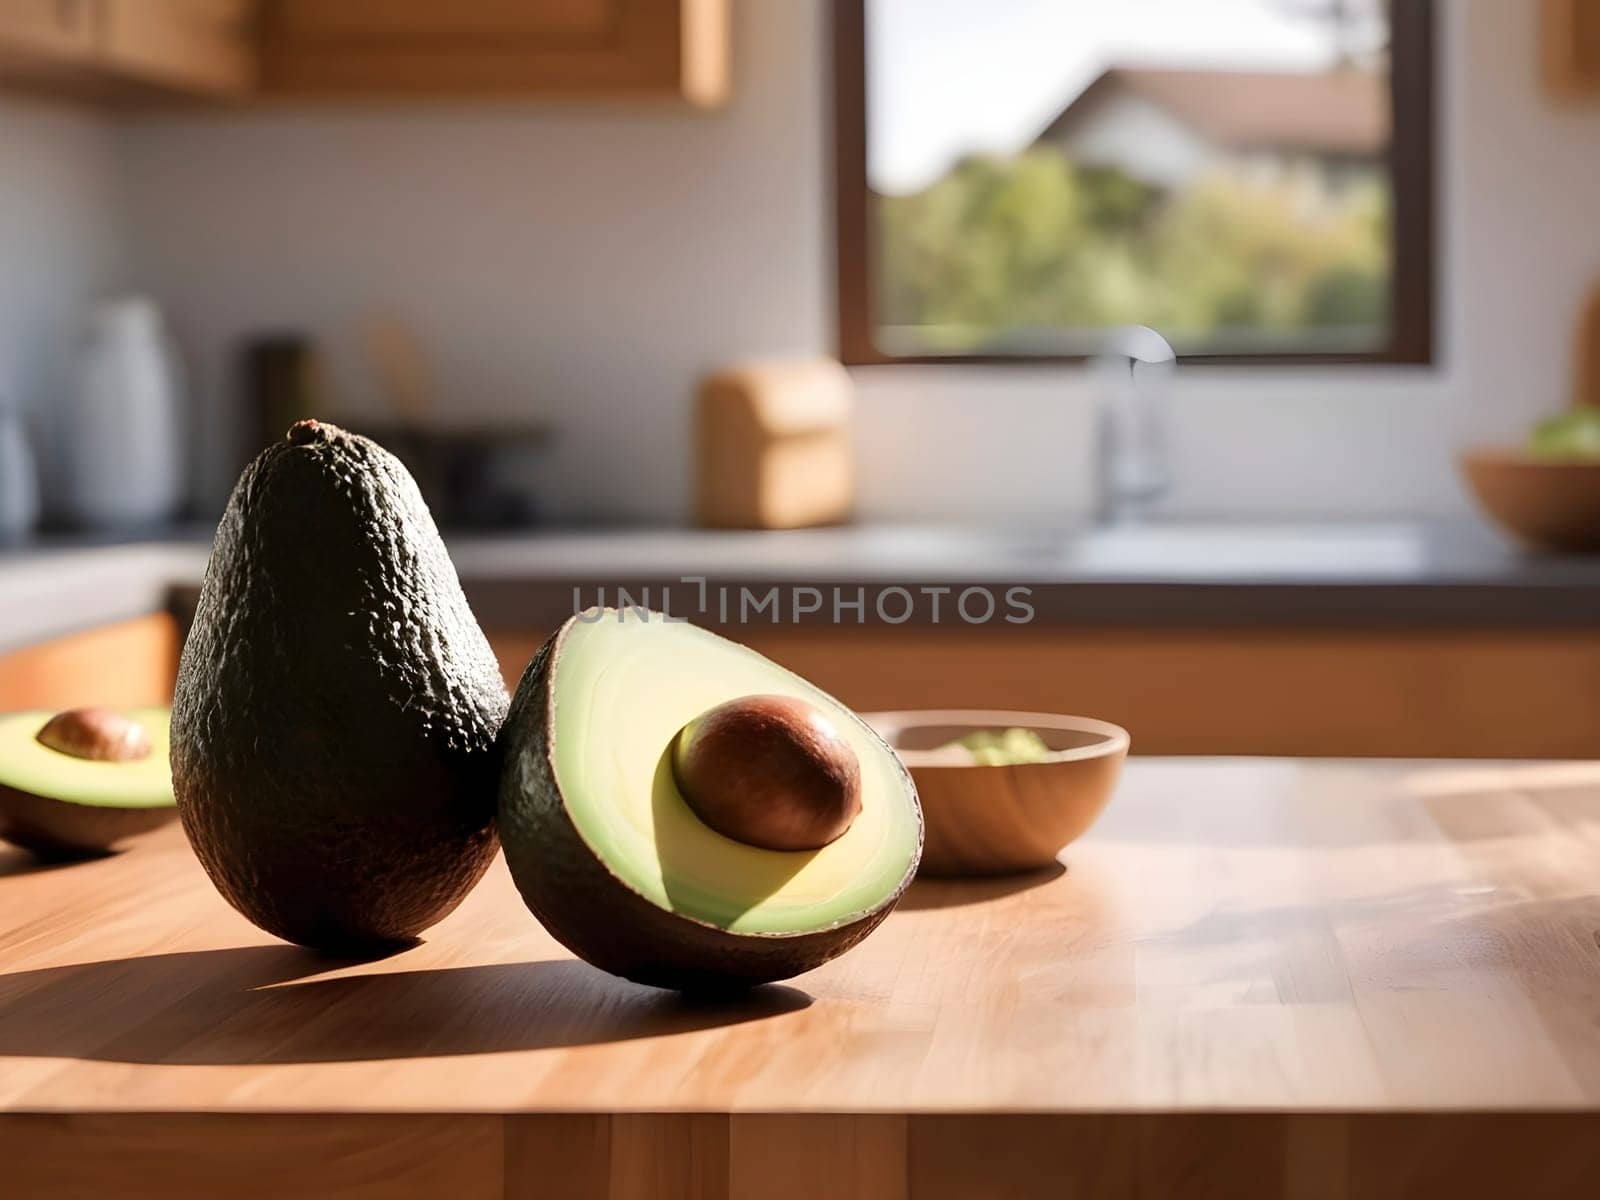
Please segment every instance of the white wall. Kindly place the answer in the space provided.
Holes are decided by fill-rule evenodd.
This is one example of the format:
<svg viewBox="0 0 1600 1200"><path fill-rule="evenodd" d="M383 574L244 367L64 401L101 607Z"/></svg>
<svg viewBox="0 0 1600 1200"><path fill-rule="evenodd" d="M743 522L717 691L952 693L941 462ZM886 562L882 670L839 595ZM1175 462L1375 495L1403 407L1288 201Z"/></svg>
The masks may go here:
<svg viewBox="0 0 1600 1200"><path fill-rule="evenodd" d="M25 413L52 499L60 482L54 418L69 382L73 342L86 310L96 297L118 285L123 271L116 136L110 123L89 113L58 105L4 97L0 102L0 405L18 405Z"/></svg>
<svg viewBox="0 0 1600 1200"><path fill-rule="evenodd" d="M562 513L677 520L687 512L689 394L696 373L732 356L827 350L832 332L822 6L790 0L741 0L736 29L736 102L720 115L612 106L332 111L145 119L125 128L124 149L137 275L167 303L195 351L214 444L231 422L230 355L239 335L274 325L307 329L330 344L343 394L361 408L377 402L353 346L352 323L368 305L393 304L412 316L435 347L450 420L533 412L555 418L564 433L549 483ZM1465 506L1450 463L1454 447L1481 438L1516 438L1535 416L1564 402L1573 314L1600 265L1600 110L1552 111L1537 91L1536 6L1497 0L1446 0L1442 367L1435 369L1197 371L1182 385L1173 414L1178 483L1170 508L1182 515L1376 515L1453 513ZM1088 503L1088 396L1077 372L1044 369L878 368L859 372L862 505L867 517L1057 521ZM228 467L205 482L213 502L227 486Z"/></svg>
<svg viewBox="0 0 1600 1200"><path fill-rule="evenodd" d="M328 343L342 397L361 410L378 405L353 326L371 306L393 306L413 320L436 353L441 397L452 422L526 413L550 416L561 428L548 490L558 512L662 521L686 516L689 476L688 394L697 374L749 352L816 352L827 342L823 302L829 276L822 195L819 5L765 0L738 8L735 105L710 116L674 106L605 105L340 110L141 121L126 128L128 182L139 275L164 300L191 348L220 440L231 404L230 356L240 335L272 326L307 329ZM213 501L231 484L231 466L204 482Z"/></svg>

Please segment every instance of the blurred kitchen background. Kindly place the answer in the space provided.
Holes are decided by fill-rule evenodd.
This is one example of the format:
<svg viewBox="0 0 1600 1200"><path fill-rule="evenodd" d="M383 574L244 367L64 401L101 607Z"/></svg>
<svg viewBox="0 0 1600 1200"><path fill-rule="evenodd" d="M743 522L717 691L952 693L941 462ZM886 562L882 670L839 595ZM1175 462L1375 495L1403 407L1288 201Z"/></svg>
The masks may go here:
<svg viewBox="0 0 1600 1200"><path fill-rule="evenodd" d="M134 291L161 304L190 370L186 411L196 512L216 512L234 475L245 416L239 356L252 338L305 336L326 357L328 396L337 412L381 417L389 400L363 349L362 322L375 313L402 317L426 347L439 426L549 425L553 437L539 468L539 499L549 520L679 523L691 517L693 389L704 372L750 357L835 355L831 5L790 0L730 3L726 98L710 108L671 95L585 94L593 85L474 98L448 77L429 89L427 56L470 56L492 38L503 4L328 4L362 34L398 39L416 78L403 95L378 72L370 97L256 99L227 63L107 69L184 93L239 92L218 102L157 105L136 86L87 102L69 97L74 81L0 99L0 393L23 407L42 447L49 507L59 509L62 447L55 419L72 385L74 349L97 298ZM1515 439L1568 398L1575 315L1600 273L1600 115L1555 99L1543 81L1540 4L1439 0L1436 361L1426 366L1214 367L1181 376L1170 415L1173 516L1315 517L1464 514L1469 507L1452 455L1464 443ZM932 5L872 0L885 36L924 40L883 52L883 153L884 182L902 191L925 185L960 148L1021 153L1015 134L1095 79L1071 24L1110 6L1124 19L1093 18L1105 66L1210 60L1231 70L1305 70L1332 62L1321 0ZM861 368L854 373L857 512L862 519L1056 522L1091 505L1092 388L1081 369L975 366ZM108 1L129 22L211 22L242 4L213 0ZM14 23L84 5L8 0ZM224 56L201 36L173 37L175 54ZM606 4L528 4L576 20ZM976 92L1005 112L961 115ZM13 66L6 74L18 87L42 73ZM1173 26L1172 9L1216 9ZM1205 98L1173 95L1179 114Z"/></svg>
<svg viewBox="0 0 1600 1200"><path fill-rule="evenodd" d="M1049 587L1021 662L1089 681L1052 693L1020 664L980 697L941 692L941 679L988 678L978 642L893 691L933 631L906 631L854 695L844 663L864 646L835 630L786 659L877 708L917 701L1082 710L1165 729L1135 696L1172 665L1259 667L1266 722L1282 689L1343 669L1343 696L1388 696L1349 738L1317 741L1328 720L1308 709L1296 733L1232 738L1184 727L1144 748L1463 753L1600 750L1589 721L1500 738L1489 711L1436 721L1438 737L1384 739L1421 696L1507 695L1583 651L1600 664L1600 431L1582 418L1537 436L1548 452L1524 462L1532 430L1600 394L1600 16L1593 0L0 0L0 498L27 517L22 463L34 462L42 495L42 541L23 536L7 587L34 607L78 612L61 579L66 560L26 557L123 522L122 538L201 547L242 463L308 411L374 432L413 463L447 524L503 532L499 543L451 542L485 624L516 625L524 643L559 613L565 594L514 623L516 585L668 578L700 570L725 579L872 583L990 579ZM1169 648L1132 676L1125 662L1070 657L1114 627L1146 654L1178 630L1260 629ZM1079 538L1095 517L1136 513L1151 524L1141 539ZM1582 703L1550 695L1551 712L1600 709L1600 665L1572 668ZM696 526L837 526L808 536L688 535ZM1548 551L1535 553L1481 516L1485 505ZM11 648L88 621L6 631ZM574 531L655 529L630 541L584 542ZM1369 674L1412 653L1403 679ZM1463 451L1501 448L1463 471Z"/></svg>

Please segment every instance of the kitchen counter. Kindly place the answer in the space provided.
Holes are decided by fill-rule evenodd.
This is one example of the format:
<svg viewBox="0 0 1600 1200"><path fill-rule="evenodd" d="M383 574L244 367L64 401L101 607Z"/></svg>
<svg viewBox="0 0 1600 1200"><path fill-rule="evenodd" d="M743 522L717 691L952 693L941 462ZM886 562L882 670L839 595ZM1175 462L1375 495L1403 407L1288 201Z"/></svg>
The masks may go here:
<svg viewBox="0 0 1600 1200"><path fill-rule="evenodd" d="M618 586L660 607L666 597L677 614L718 625L715 583L737 588L815 587L824 591L821 609L801 615L801 623L832 623L833 588L849 603L865 587L867 623L873 622L875 594L887 587L1029 587L1034 622L1085 625L1454 625L1549 628L1600 626L1600 559L1520 554L1476 524L1271 525L1182 524L1058 533L870 526L774 533L722 533L687 530L568 532L450 539L452 554L480 620L487 626L551 626L573 610L574 599L615 601ZM0 651L165 607L175 592L191 601L206 562L208 534L128 545L86 545L63 541L0 552ZM910 623L931 622L932 605L919 595ZM706 610L699 608L698 576L710 580ZM941 621L958 622L946 599Z"/></svg>
<svg viewBox="0 0 1600 1200"><path fill-rule="evenodd" d="M271 941L224 905L172 827L118 857L49 870L0 850L0 1153L7 1194L248 1197L369 1195L854 1198L1174 1194L1396 1198L1422 1195L1560 1197L1588 1194L1600 1162L1600 1035L1594 1026L1600 769L1591 764L1454 764L1172 759L1135 761L1101 823L1050 872L1006 880L917 883L883 927L851 954L793 981L732 998L689 1000L616 980L570 958L522 908L503 865L419 946L376 963L329 960Z"/></svg>
<svg viewBox="0 0 1600 1200"><path fill-rule="evenodd" d="M196 538L124 544L47 543L39 547L0 550L0 653L29 646L47 639L166 610L172 606L176 589L192 585L202 577L209 552L209 541Z"/></svg>

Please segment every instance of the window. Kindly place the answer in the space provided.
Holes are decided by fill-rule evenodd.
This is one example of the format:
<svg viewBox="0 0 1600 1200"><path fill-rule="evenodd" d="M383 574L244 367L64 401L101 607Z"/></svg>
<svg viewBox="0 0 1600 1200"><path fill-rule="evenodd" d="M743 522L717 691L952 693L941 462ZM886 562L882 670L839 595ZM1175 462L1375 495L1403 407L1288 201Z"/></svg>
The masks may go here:
<svg viewBox="0 0 1600 1200"><path fill-rule="evenodd" d="M1182 358L1193 361L1426 363L1432 361L1433 46L1430 0L835 0L839 348L846 363L1062 360L1093 354L1116 326L1147 325L1166 335Z"/></svg>

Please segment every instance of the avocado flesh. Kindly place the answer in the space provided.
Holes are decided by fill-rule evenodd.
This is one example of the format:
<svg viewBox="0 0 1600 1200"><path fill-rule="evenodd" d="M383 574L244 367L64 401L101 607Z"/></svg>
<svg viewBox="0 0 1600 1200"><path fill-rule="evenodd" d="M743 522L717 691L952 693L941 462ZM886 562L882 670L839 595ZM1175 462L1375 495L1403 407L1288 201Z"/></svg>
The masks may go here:
<svg viewBox="0 0 1600 1200"><path fill-rule="evenodd" d="M358 952L405 943L452 911L487 869L498 846L494 822L498 759L494 744L508 701L496 659L466 603L449 557L413 481L398 461L374 443L328 425L303 422L246 468L222 519L179 671L172 728L172 773L182 822L198 857L223 896L255 924L286 940L325 950Z"/></svg>
<svg viewBox="0 0 1600 1200"><path fill-rule="evenodd" d="M169 710L162 708L127 710L125 714L145 728L153 747L150 756L130 762L110 762L81 759L44 746L35 739L54 714L43 711L13 713L0 718L0 837L43 855L58 857L104 852L126 838L160 827L177 816L168 761Z"/></svg>
<svg viewBox="0 0 1600 1200"><path fill-rule="evenodd" d="M1591 461L1600 457L1600 408L1584 405L1580 405L1541 422L1536 426L1529 440L1530 452L1539 457L1555 460Z"/></svg>
<svg viewBox="0 0 1600 1200"><path fill-rule="evenodd" d="M1051 756L1051 750L1036 731L1013 727L1002 730L976 730L939 748L941 750L964 750L970 755L973 765L990 766L1022 765L1046 761Z"/></svg>
<svg viewBox="0 0 1600 1200"><path fill-rule="evenodd" d="M690 625L608 610L569 621L528 669L504 732L508 766L502 780L501 821L507 861L529 905L569 948L603 968L643 982L690 988L783 978L815 966L852 945L886 915L914 873L921 849L922 823L913 785L890 748L845 706L799 677L746 648ZM816 851L772 851L736 842L703 825L678 793L670 770L669 748L683 724L719 703L749 694L780 694L804 699L831 717L858 757L863 811L841 837Z"/></svg>
<svg viewBox="0 0 1600 1200"><path fill-rule="evenodd" d="M905 802L899 763L880 749L875 736L831 696L740 645L692 626L609 617L571 630L556 678L555 775L580 834L618 876L660 907L739 933L791 933L826 927L876 907L898 885L917 846L916 810ZM862 766L862 812L841 837L817 851L767 851L729 839L700 822L660 762L681 726L708 709L731 698L760 693L788 695L813 703L834 719Z"/></svg>

